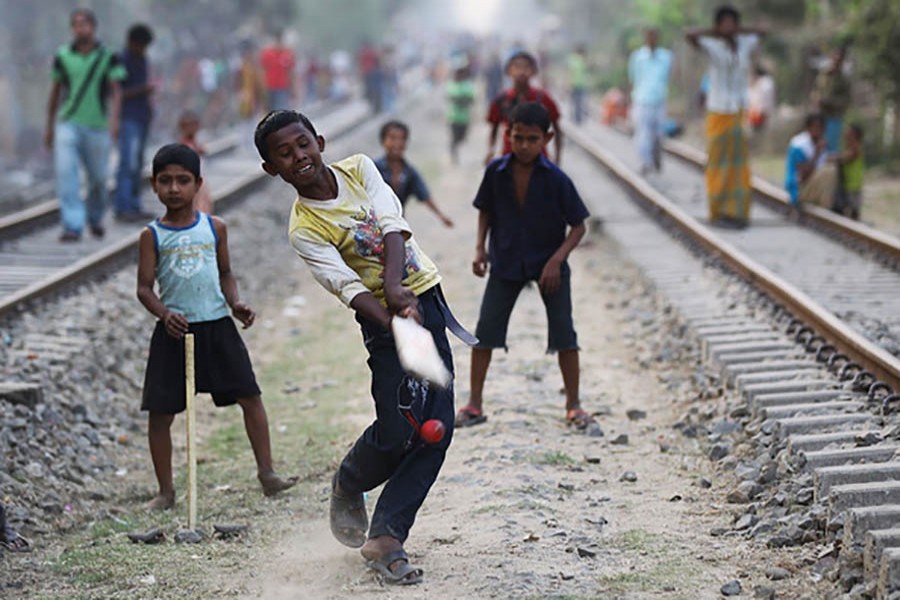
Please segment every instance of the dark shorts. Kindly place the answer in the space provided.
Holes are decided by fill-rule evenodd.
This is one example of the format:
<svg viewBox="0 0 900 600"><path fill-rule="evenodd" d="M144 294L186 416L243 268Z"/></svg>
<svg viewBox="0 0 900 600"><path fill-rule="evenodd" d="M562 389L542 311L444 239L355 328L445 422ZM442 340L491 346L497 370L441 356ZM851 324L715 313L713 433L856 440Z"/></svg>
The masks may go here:
<svg viewBox="0 0 900 600"><path fill-rule="evenodd" d="M452 141L454 144L458 144L466 139L469 125L464 123L450 123Z"/></svg>
<svg viewBox="0 0 900 600"><path fill-rule="evenodd" d="M239 398L250 398L260 394L247 350L233 321L229 316L218 320L190 324L189 331L195 335L195 385L197 393L210 393L216 406L228 406L236 403ZM152 335L143 391L142 410L165 414L176 414L185 410L184 341L168 336L163 323L158 321Z"/></svg>
<svg viewBox="0 0 900 600"><path fill-rule="evenodd" d="M481 306L478 324L475 334L479 341L477 348L507 348L506 341L509 320L514 306L521 291L529 282L508 280L491 275L488 280ZM569 269L563 269L559 290L553 294L541 294L548 320L548 339L547 352L553 352L578 349L577 336L573 323L570 279L571 275Z"/></svg>

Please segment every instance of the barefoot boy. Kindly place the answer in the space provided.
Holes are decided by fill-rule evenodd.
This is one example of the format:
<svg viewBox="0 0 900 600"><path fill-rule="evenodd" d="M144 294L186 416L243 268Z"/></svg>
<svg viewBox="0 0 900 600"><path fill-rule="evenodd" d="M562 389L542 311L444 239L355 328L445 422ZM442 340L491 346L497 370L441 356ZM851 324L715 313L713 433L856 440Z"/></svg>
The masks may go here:
<svg viewBox="0 0 900 600"><path fill-rule="evenodd" d="M308 264L316 281L355 311L369 356L376 420L362 433L333 476L330 515L331 532L344 545L360 549L368 567L381 573L389 584L419 583L423 571L412 566L403 548L418 511L438 475L452 436L453 388L439 389L407 375L400 364L389 324L395 315L416 318L429 331L448 370L453 371L452 356L445 331L448 326L460 336L460 327L451 314L441 293L437 268L419 248L401 212L401 204L370 158L358 154L326 166L321 157L326 142L305 116L293 111L272 112L256 126L255 143L263 160L263 168L270 176L279 176L299 194L291 210L289 240L300 257ZM441 420L447 429L442 442L425 446L398 408L398 404L410 405L419 423L432 418ZM369 525L362 493L385 484Z"/></svg>
<svg viewBox="0 0 900 600"><path fill-rule="evenodd" d="M476 333L479 343L473 348L469 403L460 409L456 418L456 426L468 426L484 422L482 391L494 348L505 348L508 322L519 293L531 281L537 281L547 313L549 329L548 352L557 352L566 394L566 420L580 429L586 428L594 420L581 408L579 398L579 357L576 333L573 326L569 268L566 259L583 237L588 212L571 180L543 154L544 147L552 138L550 115L544 107L536 103L525 103L517 106L510 116L511 153L493 161L488 167L474 202L479 211L477 242L473 270L475 276L484 277L490 267L490 273L482 303ZM486 252L485 243L490 231L490 249Z"/></svg>
<svg viewBox="0 0 900 600"><path fill-rule="evenodd" d="M404 208L410 195L414 195L417 199L428 207L440 220L446 227L453 227L453 223L439 208L435 203L423 179L415 168L406 161L405 154L410 132L408 126L401 121L393 120L385 123L380 130L380 140L385 153L382 157L376 160L375 164L384 180L392 188Z"/></svg>
<svg viewBox="0 0 900 600"><path fill-rule="evenodd" d="M510 143L510 116L515 107L524 102L535 102L544 106L548 112L553 130L555 142L555 163L560 164L563 137L559 122L560 114L556 103L547 91L539 88L532 87L530 81L538 73L538 63L533 55L524 51L518 51L507 60L505 72L512 81L513 86L502 92L491 102L487 119L491 127L489 136L488 151L485 160L486 166L495 156L496 142L499 130L503 126L502 154L508 154L512 151ZM542 151L546 154L546 148Z"/></svg>
<svg viewBox="0 0 900 600"><path fill-rule="evenodd" d="M166 509L174 507L175 499L171 462L172 448L170 428L176 414L185 409L183 335L189 332L195 335L196 359L196 391L211 393L216 406L241 405L246 429L257 462L258 478L267 497L295 485L296 478L282 480L273 471L267 419L248 354L228 311L246 327L253 325L255 314L248 304L239 301L236 279L230 268L226 226L223 220L195 210L193 201L202 183L199 155L183 144L171 144L161 148L154 157L152 165L152 188L166 208L165 215L150 223L140 234L137 296L148 311L159 319L152 337L143 392L142 410L149 411L149 444L160 492L150 503L150 509ZM159 286L159 295L154 290L155 280Z"/></svg>

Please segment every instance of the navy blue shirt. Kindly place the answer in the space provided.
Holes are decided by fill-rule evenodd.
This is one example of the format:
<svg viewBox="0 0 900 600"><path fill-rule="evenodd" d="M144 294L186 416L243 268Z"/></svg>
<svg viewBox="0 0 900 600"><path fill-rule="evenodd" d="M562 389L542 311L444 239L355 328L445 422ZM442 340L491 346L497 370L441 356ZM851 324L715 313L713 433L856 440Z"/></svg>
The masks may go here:
<svg viewBox="0 0 900 600"><path fill-rule="evenodd" d="M119 56L121 63L127 71L127 76L121 83L123 93L132 88L144 86L148 83L149 77L148 64L145 56L132 55L126 48ZM152 120L152 111L149 94L142 94L133 98L123 99L121 109L121 118L125 120L136 121L147 125Z"/></svg>
<svg viewBox="0 0 900 600"><path fill-rule="evenodd" d="M403 160L403 167L400 174L398 186L394 188L393 175L387 157L384 156L374 161L376 166L385 182L392 188L404 207L411 194L421 201L425 201L431 199L429 191L424 181L415 168Z"/></svg>
<svg viewBox="0 0 900 600"><path fill-rule="evenodd" d="M568 227L580 224L590 215L570 178L542 154L537 160L530 177L524 203L521 207L516 199L509 154L490 162L473 204L476 208L489 214L489 257L492 274L507 280L525 281L538 279L546 263L565 241ZM567 270L569 266L565 262L562 269Z"/></svg>

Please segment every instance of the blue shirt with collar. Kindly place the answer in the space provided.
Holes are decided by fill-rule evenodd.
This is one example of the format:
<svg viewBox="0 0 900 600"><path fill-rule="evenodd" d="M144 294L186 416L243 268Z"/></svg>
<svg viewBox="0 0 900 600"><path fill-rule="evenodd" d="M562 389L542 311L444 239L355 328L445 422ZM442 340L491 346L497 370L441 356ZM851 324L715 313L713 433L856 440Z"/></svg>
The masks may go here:
<svg viewBox="0 0 900 600"><path fill-rule="evenodd" d="M374 161L383 179L394 191L401 202L401 205L405 205L411 195L415 196L419 201L426 201L431 199L430 193L423 179L415 168L404 160L399 179L398 187L394 188L391 169L386 155Z"/></svg>
<svg viewBox="0 0 900 600"><path fill-rule="evenodd" d="M540 155L535 164L529 181L524 204L520 206L516 198L511 165L512 154L507 154L491 162L487 168L473 204L476 208L489 214L489 257L492 274L504 279L515 281L538 280L545 264L566 240L567 228L581 224L590 214L570 178L544 155ZM568 272L568 265L563 263L563 272Z"/></svg>

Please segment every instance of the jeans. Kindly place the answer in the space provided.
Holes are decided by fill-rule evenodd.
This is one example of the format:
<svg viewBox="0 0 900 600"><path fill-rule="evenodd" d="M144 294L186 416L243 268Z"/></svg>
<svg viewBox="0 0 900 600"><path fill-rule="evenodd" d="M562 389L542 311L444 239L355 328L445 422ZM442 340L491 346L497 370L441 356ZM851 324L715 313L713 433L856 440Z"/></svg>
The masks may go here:
<svg viewBox="0 0 900 600"><path fill-rule="evenodd" d="M659 104L634 104L633 117L635 129L635 138L640 159L644 169L659 168L659 162L661 158L661 145L664 134L664 127L666 115L665 103Z"/></svg>
<svg viewBox="0 0 900 600"><path fill-rule="evenodd" d="M572 89L572 100L574 111L574 120L576 124L581 124L587 115L586 104L585 106L586 96L586 89L577 87Z"/></svg>
<svg viewBox="0 0 900 600"><path fill-rule="evenodd" d="M401 367L393 337L389 331L366 319L358 317L369 356L368 363L372 376L371 389L376 411L376 419L362 434L343 460L338 471L338 483L348 496L371 490L381 484L385 484L371 519L369 538L387 535L404 542L407 538L417 513L439 473L451 441L454 420L453 385L444 390L428 385L407 375ZM418 297L424 327L430 331L443 361L448 369L453 373L452 356L445 330L446 322L435 290L429 290ZM398 409L399 401L412 404L412 411L420 425L430 418L440 419L447 429L440 443L426 445L417 439L412 426Z"/></svg>
<svg viewBox="0 0 900 600"><path fill-rule="evenodd" d="M54 147L54 160L57 192L59 199L62 224L65 230L80 234L84 228L86 221L92 226L99 226L103 218L107 205L107 175L111 142L108 130L86 127L72 122L58 121L55 126ZM85 167L87 178L87 197L83 201L80 193L79 162Z"/></svg>
<svg viewBox="0 0 900 600"><path fill-rule="evenodd" d="M116 193L114 199L114 210L117 215L140 212L142 209L140 195L144 154L149 124L133 120L122 120L120 127L118 142L119 156L119 161L116 179Z"/></svg>

